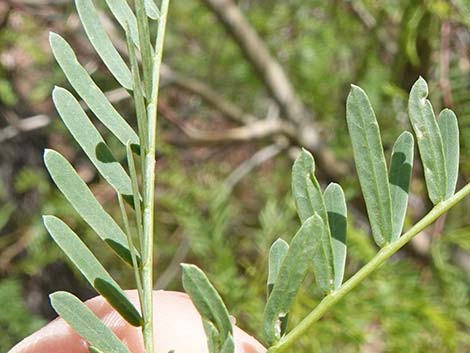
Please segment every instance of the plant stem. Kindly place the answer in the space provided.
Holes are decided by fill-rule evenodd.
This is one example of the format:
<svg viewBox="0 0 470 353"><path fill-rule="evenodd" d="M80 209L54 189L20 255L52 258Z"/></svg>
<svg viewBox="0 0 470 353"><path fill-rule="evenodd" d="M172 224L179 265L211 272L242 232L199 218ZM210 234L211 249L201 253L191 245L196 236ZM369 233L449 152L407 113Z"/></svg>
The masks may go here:
<svg viewBox="0 0 470 353"><path fill-rule="evenodd" d="M376 256L347 281L337 290L328 295L290 332L282 339L268 350L268 353L279 353L284 352L302 337L310 327L324 315L335 304L352 290L373 272L378 269L381 265L414 237L432 223L443 214L458 203L464 198L470 194L470 184L468 184L448 199L439 203L425 216L408 231L404 234L396 241L385 246L378 252Z"/></svg>
<svg viewBox="0 0 470 353"><path fill-rule="evenodd" d="M169 2L169 0L163 0L161 6L161 15L159 19L158 29L155 48L155 53L153 58L152 87L151 97L148 101L147 111L148 127L148 147L146 151L144 162L144 174L143 178L144 190L144 197L143 222L144 234L142 254L142 283L144 294L142 306L143 318L144 316L143 334L145 350L148 353L154 353L153 330L153 256L154 222L155 170L156 134L158 97L161 61Z"/></svg>

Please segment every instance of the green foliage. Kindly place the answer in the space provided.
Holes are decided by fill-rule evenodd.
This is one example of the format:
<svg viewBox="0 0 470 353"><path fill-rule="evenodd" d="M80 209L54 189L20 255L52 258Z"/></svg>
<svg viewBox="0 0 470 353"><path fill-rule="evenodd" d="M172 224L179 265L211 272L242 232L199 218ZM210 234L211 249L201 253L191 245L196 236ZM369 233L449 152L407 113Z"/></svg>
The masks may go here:
<svg viewBox="0 0 470 353"><path fill-rule="evenodd" d="M323 264L325 259L321 257L321 235L318 231L323 229L323 220L316 214L306 220L293 238L279 270L271 294L269 295L264 314L264 332L265 338L269 344L273 344L281 338L281 322L286 316L291 307L313 257L313 261L317 263ZM320 272L318 278L323 278L327 276Z"/></svg>
<svg viewBox="0 0 470 353"><path fill-rule="evenodd" d="M97 259L90 250L80 239L64 222L57 218L52 216L44 216L44 222L45 226L49 233L57 244L88 281L116 310L125 320L135 326L141 326L142 319L136 308L130 302L123 291Z"/></svg>
<svg viewBox="0 0 470 353"><path fill-rule="evenodd" d="M45 164L52 178L61 192L62 192L77 212L83 219L120 257L130 264L132 263L126 236L119 226L97 201L90 190L66 159L57 152L47 149L44 155Z"/></svg>
<svg viewBox="0 0 470 353"><path fill-rule="evenodd" d="M132 90L132 79L131 72L106 33L102 25L96 8L91 0L76 0L75 2L78 14L89 39L98 54L120 85L127 89ZM127 21L127 23L132 24L132 22Z"/></svg>
<svg viewBox="0 0 470 353"><path fill-rule="evenodd" d="M380 133L379 127L374 112L366 94L362 89L356 86L352 86L347 102L347 120L349 133L352 144L357 172L366 204L373 235L376 242L381 247L390 242L392 233L392 214L390 190L387 171Z"/></svg>
<svg viewBox="0 0 470 353"><path fill-rule="evenodd" d="M346 260L347 246L346 248L347 228L347 208L344 193L340 185L335 183L331 183L326 187L324 194L325 205L328 213L328 224L330 225L332 244L334 263L334 273L335 277L334 284L335 289L339 288L343 281Z"/></svg>
<svg viewBox="0 0 470 353"><path fill-rule="evenodd" d="M59 314L78 334L89 342L93 346L100 351L105 352L130 353L127 348L105 324L100 321L90 309L77 298L71 294L66 292L56 292L50 296L52 305Z"/></svg>
<svg viewBox="0 0 470 353"><path fill-rule="evenodd" d="M430 102L427 98L428 94L428 86L424 79L420 78L414 85L410 93L409 105L410 119L415 133L417 137L418 144L422 161L423 161L425 177L430 199L435 205L446 198L447 186L447 178L446 165L442 137Z"/></svg>
<svg viewBox="0 0 470 353"><path fill-rule="evenodd" d="M392 241L416 219L416 210L405 215L406 191L393 187L405 184L408 165L401 158L393 158L398 146L391 147L400 131L410 128L406 117L406 92L417 72L426 73L433 101L437 108L442 97L437 87L440 72L439 61L427 62L427 57L439 58L440 25L446 21L457 27L460 21L468 21L468 6L459 0L451 5L439 0L425 2L385 1L378 3L367 1L357 2L365 12L357 13L349 1L334 5L316 0L309 2L295 0L291 2L267 1L246 2L241 5L246 15L287 70L302 98L314 111L329 144L342 160L352 159L344 123L343 99L349 82L358 82L367 92L381 126L385 155L391 151L389 173L392 213ZM185 260L196 263L208 273L238 321L238 325L255 334L262 326L262 306L266 297L265 278L269 246L280 236L287 240L298 228L294 204L287 190L290 159L283 155L247 176L226 200L216 199L225 177L237 162L248 153L240 148L221 149L207 161L208 149L187 147L183 152L160 142L158 208L159 273L171 272L173 259L186 251ZM463 352L468 349L468 273L455 263L456 251L468 251L464 244L469 229L457 230L466 218L465 207L462 211L455 222L456 230L448 231L448 221L442 237L434 238L432 258L411 261L409 253L405 252L351 293L346 301L337 303L325 320L318 322L307 335L299 339L295 350L301 352L362 352L377 342L384 342L383 352L406 352L411 345L416 351ZM267 94L237 48L198 0L173 3L170 36L166 50L173 68L202 79L245 108L263 116L266 112ZM25 280L60 257L34 216L26 213L2 196L1 213L4 217L0 250L27 232L32 240L25 249L27 256L17 256L10 273L21 274ZM127 268L119 269L114 253L106 251L96 236L57 192L49 190L48 180L41 175L36 177L20 172L16 177L20 192L34 189L36 179L40 181L39 202L44 213L59 215L93 249L97 250L102 264L113 267L113 276L124 286L135 286ZM349 205L347 278L375 255L376 250L364 230L368 227L357 213L362 208L356 176L352 174L341 180ZM7 27L0 32L3 57L8 57L7 47L17 45L38 60L39 70L49 73L43 62L51 55L41 47L37 35L45 24L31 15L22 25L21 34ZM461 144L463 150L468 151L468 76L463 70L467 62L452 52L450 81L462 135ZM318 302L323 295L309 273L289 314L290 325L294 327ZM176 98L182 113L204 122L213 115L197 97L186 100L179 91ZM117 216L117 206L108 201L108 189L102 179L96 176L86 181L111 217ZM114 133L99 127L101 135L119 162L126 154L121 144L113 139ZM64 139L59 147L80 173L89 169L81 154L70 156L70 141ZM99 65L92 78L105 90L115 88L117 84L100 71ZM75 50L85 68L94 70L94 62L80 45ZM463 154L461 165L461 181L468 177L468 157ZM394 160L400 163L403 179L393 183ZM413 182L413 192L418 198L426 194L417 177ZM126 102L115 104L124 117L133 117ZM174 273L166 283L165 288L182 289ZM49 93L52 80L41 76L41 92ZM365 13L377 22L372 28L365 25L361 16ZM171 135L171 127L163 120L162 140ZM27 92L36 92L35 75L24 69L33 88ZM456 153L446 153L444 132L438 119L447 161ZM69 43L78 43L75 33L66 33ZM138 33L131 36L138 57ZM134 100L140 79L133 76ZM6 93L20 97L12 83ZM328 215L334 250L335 240L330 214ZM131 30L125 20L119 24L127 33ZM131 220L130 233L140 224ZM52 138L63 131L54 126ZM9 101L9 96L0 94L0 100ZM328 210L327 188L323 196ZM24 78L21 71L14 73L19 79ZM335 255L335 282L338 277ZM139 119L139 137L143 119ZM108 1L110 7L119 2ZM74 87L88 106L84 96ZM172 100L175 92L168 90ZM148 1L144 1L148 15ZM17 231L10 231L18 223Z"/></svg>
<svg viewBox="0 0 470 353"><path fill-rule="evenodd" d="M392 150L390 165L389 180L391 196L392 214L392 235L391 240L392 242L398 239L402 232L408 204L408 196L412 173L412 169L414 157L414 139L412 134L406 131L397 138Z"/></svg>
<svg viewBox="0 0 470 353"><path fill-rule="evenodd" d="M210 282L205 274L196 265L182 264L183 271L183 275L182 279L184 288L186 292L191 298L195 306L201 315L208 340L208 344L210 353L234 353L234 348L232 326L227 309L220 296Z"/></svg>

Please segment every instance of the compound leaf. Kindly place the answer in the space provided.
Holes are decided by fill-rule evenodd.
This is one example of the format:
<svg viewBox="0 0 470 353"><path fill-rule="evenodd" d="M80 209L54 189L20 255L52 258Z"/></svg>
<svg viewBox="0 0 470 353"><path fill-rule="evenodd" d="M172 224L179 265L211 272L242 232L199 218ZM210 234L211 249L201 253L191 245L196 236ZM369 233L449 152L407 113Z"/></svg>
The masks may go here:
<svg viewBox="0 0 470 353"><path fill-rule="evenodd" d="M283 320L287 315L313 258L317 258L318 245L322 242L318 238L319 234L318 230L323 226L323 220L316 214L306 220L291 241L288 251L280 268L273 288L271 294L268 299L264 313L264 335L269 346L281 338L281 327Z"/></svg>

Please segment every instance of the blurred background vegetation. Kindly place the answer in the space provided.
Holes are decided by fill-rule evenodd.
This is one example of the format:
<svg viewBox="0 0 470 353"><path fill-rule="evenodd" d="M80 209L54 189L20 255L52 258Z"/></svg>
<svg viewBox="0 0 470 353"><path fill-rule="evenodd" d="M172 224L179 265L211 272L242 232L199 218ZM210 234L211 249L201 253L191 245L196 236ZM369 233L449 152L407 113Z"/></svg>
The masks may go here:
<svg viewBox="0 0 470 353"><path fill-rule="evenodd" d="M328 1L306 0L174 0L171 6L163 76L158 150L156 287L181 291L179 262L196 263L208 273L242 328L259 337L265 295L266 261L269 246L278 236L289 240L299 225L290 191L290 167L300 145L308 147L317 159L320 182L340 181L347 193L349 216L347 279L378 251L371 238L356 176L345 121L345 98L352 82L366 89L378 116L387 155L400 131L409 128L407 117L407 92L420 74L429 81L432 101L436 110L446 106L456 111L461 129L460 185L470 182L470 1L466 0L340 0ZM71 0L4 0L0 2L0 303L0 351L4 351L55 316L48 302L48 293L66 289L86 299L94 295L90 287L65 259L42 226L41 214L55 214L66 220L99 256L124 287L132 286L132 271L122 265L81 221L52 184L42 163L43 148L56 148L71 161L110 213L120 220L114 193L100 178L65 130L52 106L50 96L53 84L68 85L52 57L48 44L48 31L60 32L73 46L80 60L130 121L136 120L126 92L119 89L86 41ZM470 352L470 202L469 198L424 232L330 312L296 345L295 352L459 352ZM419 220L431 207L425 195L420 162L415 164L407 226ZM308 277L298 299L290 325L297 323L321 298L312 278ZM122 34L107 15L105 1L96 1L103 11L102 18L117 45L123 47ZM125 154L111 136L104 136L119 157Z"/></svg>

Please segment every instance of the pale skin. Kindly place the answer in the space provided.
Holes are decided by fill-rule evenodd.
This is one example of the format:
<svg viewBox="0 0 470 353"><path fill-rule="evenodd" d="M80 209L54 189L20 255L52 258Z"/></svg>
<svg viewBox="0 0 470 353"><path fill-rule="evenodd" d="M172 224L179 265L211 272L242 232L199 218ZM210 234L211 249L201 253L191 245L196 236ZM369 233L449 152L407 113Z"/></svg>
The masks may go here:
<svg viewBox="0 0 470 353"><path fill-rule="evenodd" d="M173 349L176 353L208 353L205 335L200 316L187 295L179 292L163 291L154 291L154 300L156 309L154 310L156 353L167 353ZM7 353L88 353L88 344L69 327L62 319L58 318L22 341ZM87 305L128 347L131 353L144 353L142 337L140 329L130 326L118 315L102 297L98 296L87 301ZM266 349L254 338L234 325L233 329L236 348L234 353L265 353ZM138 299L136 291L126 291L129 299L138 307Z"/></svg>

